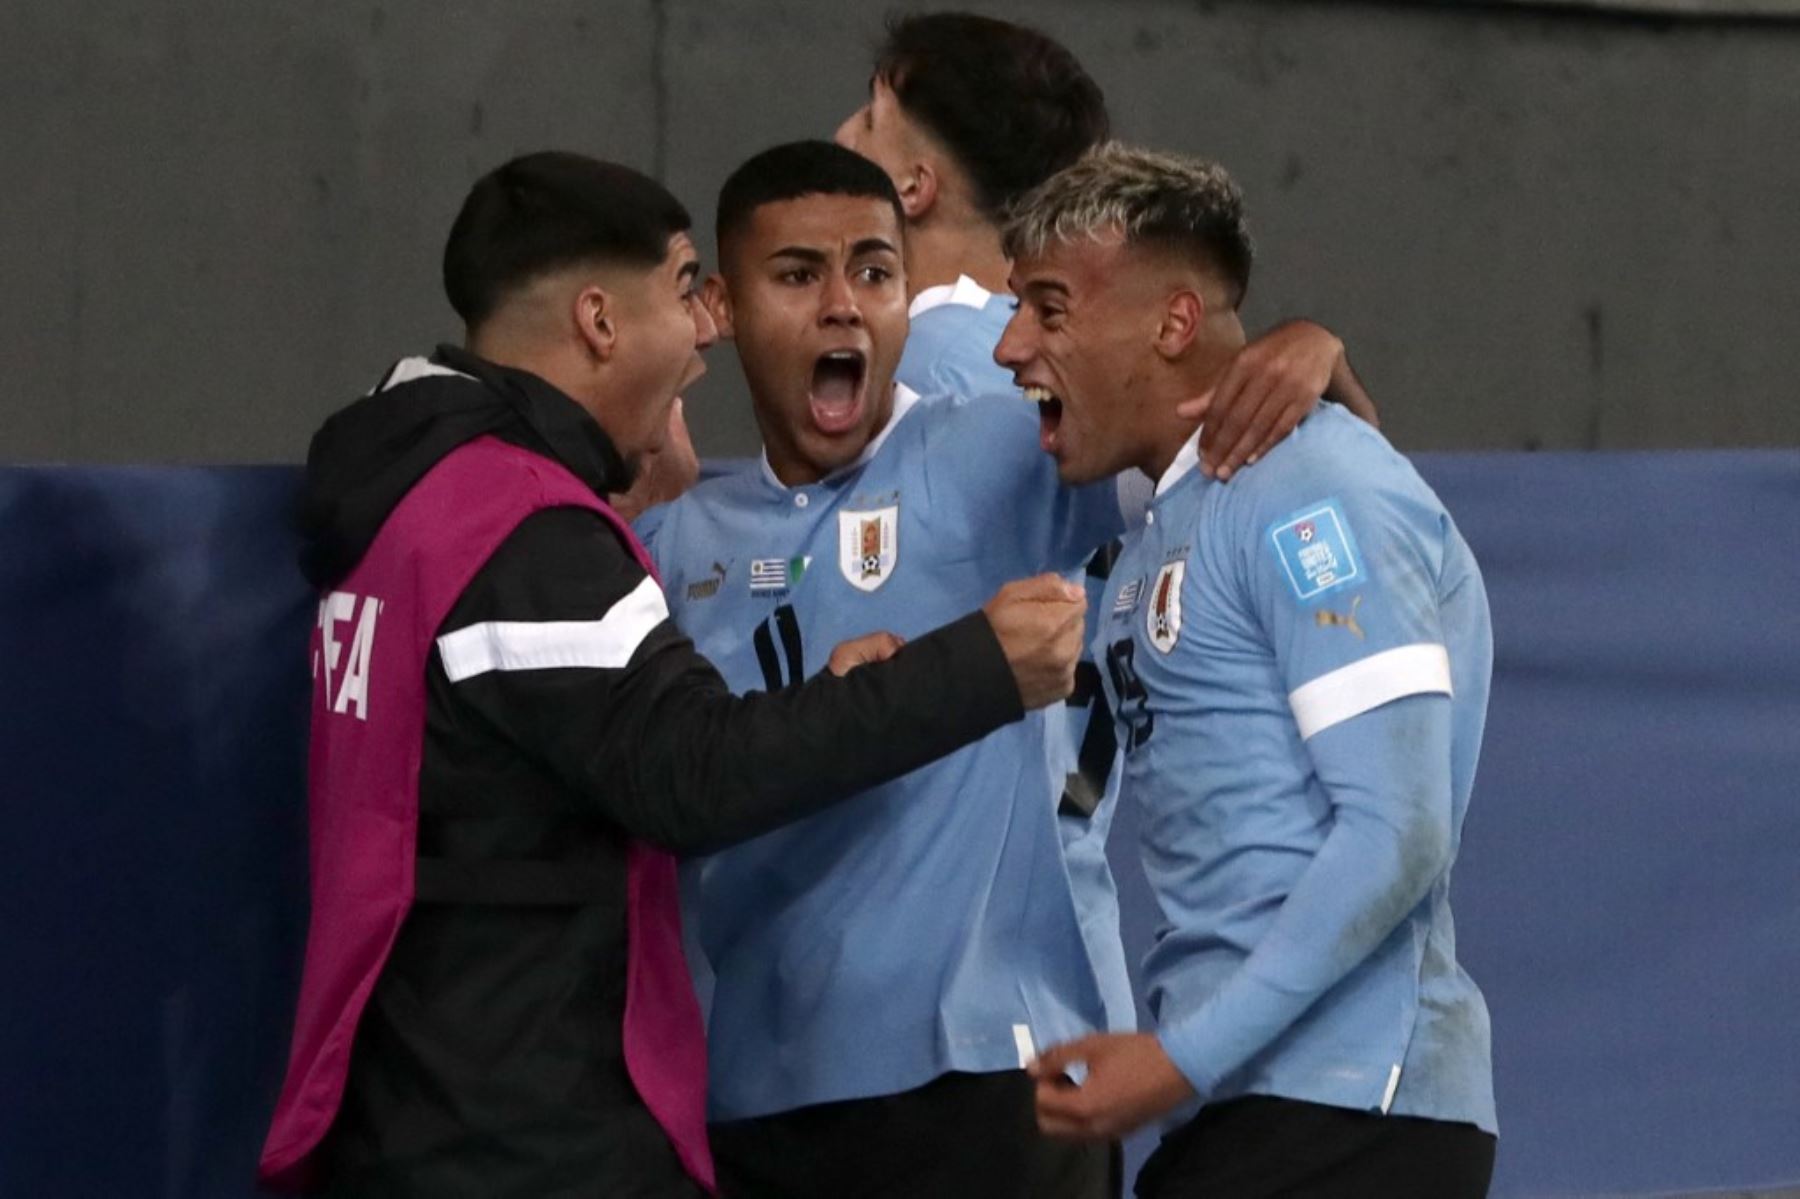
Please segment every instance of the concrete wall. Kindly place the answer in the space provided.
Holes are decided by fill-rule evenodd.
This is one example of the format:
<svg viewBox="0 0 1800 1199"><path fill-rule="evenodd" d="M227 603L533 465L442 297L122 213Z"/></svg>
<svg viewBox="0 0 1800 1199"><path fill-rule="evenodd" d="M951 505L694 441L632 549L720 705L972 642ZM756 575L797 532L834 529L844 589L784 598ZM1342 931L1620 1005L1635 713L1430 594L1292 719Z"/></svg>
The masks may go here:
<svg viewBox="0 0 1800 1199"><path fill-rule="evenodd" d="M9 174L0 192L0 461L298 460L317 421L367 386L391 359L457 333L436 277L441 240L470 181L511 154L555 145L620 159L662 175L709 226L713 191L742 156L773 141L826 132L862 97L880 8L825 0L542 0L340 0L247 4L218 0L8 0L0 20L0 143ZM1637 21L1527 9L1375 4L1038 0L978 7L1046 27L1072 46L1107 90L1124 136L1222 158L1245 183L1262 248L1250 316L1311 315L1342 331L1398 442L1407 448L1712 446L1800 443L1800 326L1800 25ZM723 349L689 401L703 453L750 453L756 444L731 353Z"/></svg>

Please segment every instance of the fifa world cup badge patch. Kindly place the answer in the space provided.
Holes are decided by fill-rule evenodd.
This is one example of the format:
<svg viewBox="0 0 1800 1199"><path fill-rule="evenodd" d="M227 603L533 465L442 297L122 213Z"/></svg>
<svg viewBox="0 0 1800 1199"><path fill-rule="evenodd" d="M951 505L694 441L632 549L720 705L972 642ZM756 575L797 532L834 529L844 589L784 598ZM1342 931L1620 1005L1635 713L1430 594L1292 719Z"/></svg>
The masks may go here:
<svg viewBox="0 0 1800 1199"><path fill-rule="evenodd" d="M1153 646L1161 653L1170 653L1178 640L1181 624L1181 610L1180 593L1185 571L1185 560L1167 562L1159 572L1152 587L1150 603L1146 611L1146 630Z"/></svg>
<svg viewBox="0 0 1800 1199"><path fill-rule="evenodd" d="M873 510L840 512L838 516L840 535L840 572L851 585L865 592L872 592L884 584L891 576L897 564L898 506L892 506Z"/></svg>
<svg viewBox="0 0 1800 1199"><path fill-rule="evenodd" d="M1273 526L1269 533L1273 548L1297 599L1307 601L1333 590L1362 583L1365 572L1357 554L1355 542L1336 500L1327 500L1309 507L1299 514Z"/></svg>

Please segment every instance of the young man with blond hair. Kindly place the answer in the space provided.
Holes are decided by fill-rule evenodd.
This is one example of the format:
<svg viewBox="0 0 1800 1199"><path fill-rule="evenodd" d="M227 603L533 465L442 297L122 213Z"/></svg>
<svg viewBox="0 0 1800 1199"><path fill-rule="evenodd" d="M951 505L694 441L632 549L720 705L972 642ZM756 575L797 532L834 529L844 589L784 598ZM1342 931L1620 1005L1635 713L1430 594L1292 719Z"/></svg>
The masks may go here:
<svg viewBox="0 0 1800 1199"><path fill-rule="evenodd" d="M1495 1123L1487 1011L1479 989L1457 963L1448 891L1481 744L1492 663L1492 632L1480 571L1448 513L1406 460L1368 425L1325 405L1228 487L1197 470L1199 427L1182 402L1213 387L1245 343L1239 313L1253 258L1238 187L1218 165L1112 145L1049 180L1019 203L1004 238L1020 303L997 352L1040 409L1039 441L1067 486L1134 470L1157 483L1144 527L1128 536L1101 604L1095 645L1125 758L1125 788L1142 807L1142 856L1165 923L1144 965L1156 1031L1089 1036L1049 1048L1035 1065L1040 1123L1051 1135L1104 1142L1171 1113L1176 1120L1137 1182L1143 1199L1309 1195L1350 1199L1472 1199L1485 1193L1493 1161Z"/></svg>

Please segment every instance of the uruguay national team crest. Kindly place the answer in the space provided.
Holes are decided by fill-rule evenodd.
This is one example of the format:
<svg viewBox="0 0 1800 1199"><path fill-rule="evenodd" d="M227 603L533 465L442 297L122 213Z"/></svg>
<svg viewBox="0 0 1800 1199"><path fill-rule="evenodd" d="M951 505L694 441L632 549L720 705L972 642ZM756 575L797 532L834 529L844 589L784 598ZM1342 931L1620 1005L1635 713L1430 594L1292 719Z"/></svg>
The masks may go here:
<svg viewBox="0 0 1800 1199"><path fill-rule="evenodd" d="M839 513L840 541L840 570L847 581L860 590L872 593L890 578L897 563L898 505L867 511L844 511Z"/></svg>
<svg viewBox="0 0 1800 1199"><path fill-rule="evenodd" d="M1146 628L1152 645L1161 653L1169 653L1178 641L1181 624L1180 592L1185 573L1185 560L1175 560L1165 564L1158 573L1151 592L1151 599L1146 612Z"/></svg>

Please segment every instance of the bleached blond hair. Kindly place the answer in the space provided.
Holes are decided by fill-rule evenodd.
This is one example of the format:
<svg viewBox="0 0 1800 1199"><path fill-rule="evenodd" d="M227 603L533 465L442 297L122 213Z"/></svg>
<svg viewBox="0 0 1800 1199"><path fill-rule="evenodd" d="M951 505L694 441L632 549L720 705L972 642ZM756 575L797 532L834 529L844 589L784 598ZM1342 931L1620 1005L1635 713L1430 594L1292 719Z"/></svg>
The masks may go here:
<svg viewBox="0 0 1800 1199"><path fill-rule="evenodd" d="M1002 231L1003 249L1009 258L1040 257L1050 245L1121 234L1129 245L1148 244L1195 255L1203 265L1212 267L1227 282L1231 307L1240 305L1248 284L1254 249L1246 224L1241 190L1226 170L1214 161L1152 151L1110 140L1021 197L1011 209Z"/></svg>

